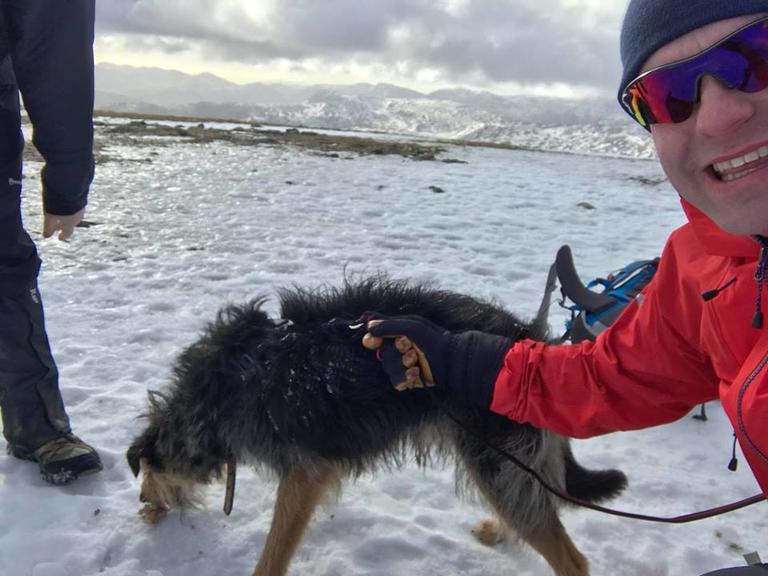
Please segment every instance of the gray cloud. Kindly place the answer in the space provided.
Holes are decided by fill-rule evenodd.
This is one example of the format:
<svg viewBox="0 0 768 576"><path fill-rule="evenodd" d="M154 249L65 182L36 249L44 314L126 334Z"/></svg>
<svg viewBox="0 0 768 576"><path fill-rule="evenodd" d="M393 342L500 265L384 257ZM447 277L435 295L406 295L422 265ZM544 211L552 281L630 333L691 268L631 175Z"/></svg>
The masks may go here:
<svg viewBox="0 0 768 576"><path fill-rule="evenodd" d="M516 82L526 84L559 82L612 89L618 77L618 27L622 6L589 7L589 0L580 5L573 0L471 0L456 10L448 10L448 0L279 0L267 21L255 22L242 7L247 0L98 0L97 5L97 32L135 36L137 50L146 45L173 52L194 46L215 57L251 63L281 58L297 62L310 58L329 63L353 62L365 65L397 66L415 73L422 69L437 70L443 79L458 82L469 75L493 82Z"/></svg>

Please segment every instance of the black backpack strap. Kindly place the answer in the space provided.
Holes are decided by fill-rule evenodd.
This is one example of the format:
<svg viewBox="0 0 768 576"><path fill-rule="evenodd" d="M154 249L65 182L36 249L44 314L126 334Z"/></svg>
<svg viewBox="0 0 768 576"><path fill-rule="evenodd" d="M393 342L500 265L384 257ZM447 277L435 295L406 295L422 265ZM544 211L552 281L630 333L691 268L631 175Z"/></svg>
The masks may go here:
<svg viewBox="0 0 768 576"><path fill-rule="evenodd" d="M545 335L549 331L548 318L552 295L558 286L556 267L554 261L549 270L546 282L545 289L539 308L535 317L531 324L532 329L532 333L539 335Z"/></svg>
<svg viewBox="0 0 768 576"><path fill-rule="evenodd" d="M568 245L562 245L557 253L555 263L556 272L564 295L585 311L596 313L602 311L614 305L616 301L613 297L590 290L581 280L576 270L571 250Z"/></svg>

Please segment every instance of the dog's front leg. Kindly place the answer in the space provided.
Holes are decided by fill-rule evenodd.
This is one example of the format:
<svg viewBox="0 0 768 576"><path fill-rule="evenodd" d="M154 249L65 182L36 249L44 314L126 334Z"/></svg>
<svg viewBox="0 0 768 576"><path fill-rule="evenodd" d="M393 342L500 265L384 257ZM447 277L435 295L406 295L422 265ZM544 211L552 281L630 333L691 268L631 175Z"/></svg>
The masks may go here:
<svg viewBox="0 0 768 576"><path fill-rule="evenodd" d="M302 467L298 466L280 480L270 529L259 561L252 576L282 576L286 574L291 559L316 508L326 493L338 486L340 475L336 468L326 466L319 470L308 471Z"/></svg>

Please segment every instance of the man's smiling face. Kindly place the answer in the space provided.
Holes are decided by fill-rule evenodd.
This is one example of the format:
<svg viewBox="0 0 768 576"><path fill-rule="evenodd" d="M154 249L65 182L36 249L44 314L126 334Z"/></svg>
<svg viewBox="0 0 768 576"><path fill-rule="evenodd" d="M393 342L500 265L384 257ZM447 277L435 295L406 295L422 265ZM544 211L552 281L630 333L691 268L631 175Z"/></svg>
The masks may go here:
<svg viewBox="0 0 768 576"><path fill-rule="evenodd" d="M700 81L699 94L700 100L690 118L677 124L653 124L651 131L660 161L672 184L681 196L715 221L723 230L740 235L768 235L768 89L751 94L728 88L713 76L704 76ZM656 51L645 64L644 71L690 57L713 45L732 32L757 19L761 15L751 15L718 21L685 34Z"/></svg>

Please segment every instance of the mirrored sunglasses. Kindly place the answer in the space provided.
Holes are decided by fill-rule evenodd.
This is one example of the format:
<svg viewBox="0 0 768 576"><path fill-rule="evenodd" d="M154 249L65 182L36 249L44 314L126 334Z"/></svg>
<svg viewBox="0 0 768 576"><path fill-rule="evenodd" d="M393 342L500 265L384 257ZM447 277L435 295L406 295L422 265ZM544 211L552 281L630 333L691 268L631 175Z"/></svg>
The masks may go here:
<svg viewBox="0 0 768 576"><path fill-rule="evenodd" d="M647 71L628 84L622 95L622 103L629 114L647 130L654 123L682 123L691 116L699 97L699 87L701 78L706 75L712 75L729 88L747 92L758 92L768 87L768 18L762 18L734 32L716 44L689 58L675 62Z"/></svg>

